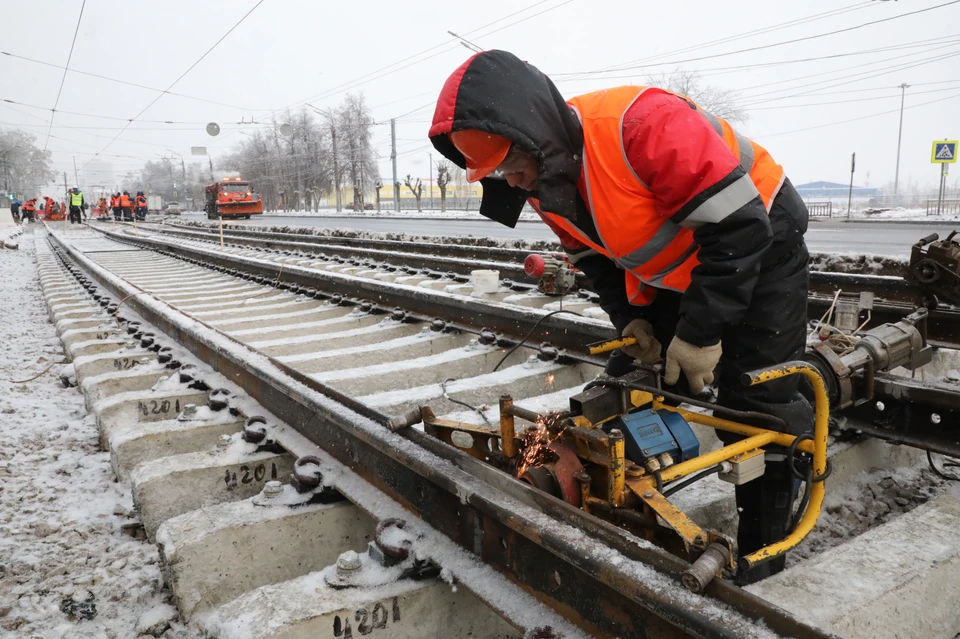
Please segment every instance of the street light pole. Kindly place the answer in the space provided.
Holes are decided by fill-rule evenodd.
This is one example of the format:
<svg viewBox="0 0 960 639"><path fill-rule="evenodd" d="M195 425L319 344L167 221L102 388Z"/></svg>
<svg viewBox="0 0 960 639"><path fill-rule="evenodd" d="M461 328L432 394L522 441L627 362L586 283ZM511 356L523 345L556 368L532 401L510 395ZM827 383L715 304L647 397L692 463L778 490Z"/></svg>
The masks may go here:
<svg viewBox="0 0 960 639"><path fill-rule="evenodd" d="M432 208L434 195L433 192L433 182L432 159L432 153L428 152L429 175L430 187L430 205Z"/></svg>
<svg viewBox="0 0 960 639"><path fill-rule="evenodd" d="M901 89L901 103L898 136L898 140L896 164L895 177L894 191L895 205L898 201L899 171L900 153L901 149L902 131L903 115L905 96L905 91L910 85L903 83L897 87Z"/></svg>

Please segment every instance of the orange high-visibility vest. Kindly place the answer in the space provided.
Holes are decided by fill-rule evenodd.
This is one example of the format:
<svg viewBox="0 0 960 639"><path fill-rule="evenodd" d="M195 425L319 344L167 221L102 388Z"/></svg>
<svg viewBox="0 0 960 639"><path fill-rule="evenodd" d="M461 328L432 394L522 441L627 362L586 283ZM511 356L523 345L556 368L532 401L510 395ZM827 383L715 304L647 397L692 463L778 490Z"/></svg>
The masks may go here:
<svg viewBox="0 0 960 639"><path fill-rule="evenodd" d="M120 206L124 208L129 208L131 205L129 197L127 194L122 194L120 197Z"/></svg>
<svg viewBox="0 0 960 639"><path fill-rule="evenodd" d="M136 201L138 206L141 207L145 207L147 204L146 198L142 196L137 196Z"/></svg>
<svg viewBox="0 0 960 639"><path fill-rule="evenodd" d="M654 195L639 179L627 161L622 134L622 117L648 87L628 86L595 92L571 99L568 103L576 109L582 123L584 140L583 175L586 186L585 199L602 244L597 244L571 222L557 215L541 211L543 215L580 241L617 262L626 272L625 281L627 296L631 303L640 305L652 302L657 287L682 292L690 285L692 269L699 264L692 229L683 227L658 212ZM784 178L784 171L763 148L737 133L727 122L698 108L735 155L757 189L768 212ZM679 96L695 106L686 96Z"/></svg>

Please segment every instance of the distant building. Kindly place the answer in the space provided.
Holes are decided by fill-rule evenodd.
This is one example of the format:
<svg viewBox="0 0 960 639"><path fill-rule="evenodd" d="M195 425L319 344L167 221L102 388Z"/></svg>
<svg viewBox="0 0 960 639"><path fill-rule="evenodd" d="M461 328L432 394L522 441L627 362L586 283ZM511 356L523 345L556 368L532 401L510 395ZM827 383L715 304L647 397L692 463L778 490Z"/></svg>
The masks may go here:
<svg viewBox="0 0 960 639"><path fill-rule="evenodd" d="M796 190L803 199L842 197L847 197L850 191L850 184L845 184L822 181L817 181L800 185L795 185ZM882 189L869 187L861 187L854 185L852 191L852 196L856 198L863 198L876 197L880 195Z"/></svg>
<svg viewBox="0 0 960 639"><path fill-rule="evenodd" d="M85 166L83 175L84 179L83 186L88 190L96 189L109 191L115 188L115 177L112 163L97 159L91 159Z"/></svg>

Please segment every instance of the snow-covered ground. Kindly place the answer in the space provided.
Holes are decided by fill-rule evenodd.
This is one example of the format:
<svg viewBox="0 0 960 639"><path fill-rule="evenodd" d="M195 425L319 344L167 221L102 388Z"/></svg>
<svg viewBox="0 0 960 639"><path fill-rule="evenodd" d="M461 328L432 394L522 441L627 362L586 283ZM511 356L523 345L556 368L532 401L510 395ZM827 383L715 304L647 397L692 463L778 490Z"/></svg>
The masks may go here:
<svg viewBox="0 0 960 639"><path fill-rule="evenodd" d="M82 395L75 388L65 389L57 375L64 353L41 296L33 254L32 230L21 238L21 251L0 251L0 365L0 636L45 639L163 637L170 639L188 639L199 636L176 622L177 615L162 587L156 547L124 533L124 524L133 524L130 489L114 481L108 454L99 448L95 420L85 409ZM21 383L52 366L49 371L33 380Z"/></svg>

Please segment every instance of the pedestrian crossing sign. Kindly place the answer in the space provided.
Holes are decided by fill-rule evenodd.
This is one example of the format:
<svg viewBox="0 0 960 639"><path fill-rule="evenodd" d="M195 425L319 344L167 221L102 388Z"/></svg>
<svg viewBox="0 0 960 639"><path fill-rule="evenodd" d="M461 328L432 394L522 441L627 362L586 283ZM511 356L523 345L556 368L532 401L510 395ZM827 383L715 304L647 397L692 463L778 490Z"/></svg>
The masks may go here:
<svg viewBox="0 0 960 639"><path fill-rule="evenodd" d="M958 140L943 140L941 141L934 141L932 149L931 162L944 164L957 162Z"/></svg>

